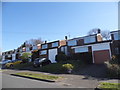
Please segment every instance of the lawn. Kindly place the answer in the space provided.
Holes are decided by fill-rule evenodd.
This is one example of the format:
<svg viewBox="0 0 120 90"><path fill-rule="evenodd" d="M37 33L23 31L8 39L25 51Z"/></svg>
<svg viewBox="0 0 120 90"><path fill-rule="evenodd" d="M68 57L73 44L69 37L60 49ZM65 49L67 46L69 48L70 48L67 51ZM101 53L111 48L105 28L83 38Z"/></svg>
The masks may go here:
<svg viewBox="0 0 120 90"><path fill-rule="evenodd" d="M120 83L112 83L102 82L101 84L100 82L99 88L112 90L120 90Z"/></svg>
<svg viewBox="0 0 120 90"><path fill-rule="evenodd" d="M78 71L79 67L81 67L85 64L81 64L81 62L79 61L74 62L76 61L67 61L65 62L53 63L42 67L40 68L41 67L35 68L32 69L34 70L43 72L54 73L65 73L65 71L63 71L62 66L64 64L68 63L73 65L74 67L73 71Z"/></svg>
<svg viewBox="0 0 120 90"><path fill-rule="evenodd" d="M18 64L14 65L13 69L14 68L17 69L21 69L32 66L33 64L33 62L30 62L26 63Z"/></svg>
<svg viewBox="0 0 120 90"><path fill-rule="evenodd" d="M24 72L19 72L21 73L17 73L13 74L16 75L28 77L39 79L50 80L56 80L60 78L63 78L61 77L50 75L42 74L38 73L40 74L36 73Z"/></svg>

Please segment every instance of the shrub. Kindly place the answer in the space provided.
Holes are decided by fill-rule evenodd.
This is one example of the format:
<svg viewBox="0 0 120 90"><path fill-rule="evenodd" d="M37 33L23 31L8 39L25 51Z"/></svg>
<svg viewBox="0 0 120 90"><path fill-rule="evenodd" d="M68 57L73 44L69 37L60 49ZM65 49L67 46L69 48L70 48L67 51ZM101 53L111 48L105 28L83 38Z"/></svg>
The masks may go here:
<svg viewBox="0 0 120 90"><path fill-rule="evenodd" d="M120 65L116 64L110 64L109 62L105 63L107 64L108 71L107 72L107 76L111 78L120 78Z"/></svg>
<svg viewBox="0 0 120 90"><path fill-rule="evenodd" d="M67 60L67 56L62 52L58 54L58 56L57 54L55 58L56 62L65 61Z"/></svg>
<svg viewBox="0 0 120 90"><path fill-rule="evenodd" d="M119 58L120 56L118 55L112 55L112 58L109 62L112 64L120 64L120 59Z"/></svg>
<svg viewBox="0 0 120 90"><path fill-rule="evenodd" d="M71 73L72 69L75 67L71 64L63 64L62 66L62 70L67 72L67 73ZM69 72L69 71L70 71L70 72Z"/></svg>
<svg viewBox="0 0 120 90"><path fill-rule="evenodd" d="M31 56L31 53L23 53L21 57L20 58L22 59L23 63L24 63L28 62Z"/></svg>

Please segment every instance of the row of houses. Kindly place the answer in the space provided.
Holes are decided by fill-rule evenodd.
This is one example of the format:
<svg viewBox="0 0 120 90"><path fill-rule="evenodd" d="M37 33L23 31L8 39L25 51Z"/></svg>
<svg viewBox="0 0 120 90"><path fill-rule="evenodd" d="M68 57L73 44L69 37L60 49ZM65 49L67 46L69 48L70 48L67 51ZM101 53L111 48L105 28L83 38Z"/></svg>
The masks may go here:
<svg viewBox="0 0 120 90"><path fill-rule="evenodd" d="M50 42L46 42L46 40L44 43L35 45L31 45L31 46L26 43L25 42L22 46L17 49L5 52L2 53L2 58L3 60L7 59L11 59L11 60L15 59L19 59L20 55L25 52L28 52L32 53L32 60L36 59L34 58L43 57L48 58L52 63L56 63L55 56L63 51L66 55L74 60L82 60L86 62L87 63L93 63L98 64L103 63L111 59L112 55L120 55L120 30L116 31L114 31L110 32L111 36L111 39L109 40L103 40L100 30L98 30L98 33L93 35L89 35L81 37L80 37L69 39L68 40L66 36L64 40L59 40Z"/></svg>

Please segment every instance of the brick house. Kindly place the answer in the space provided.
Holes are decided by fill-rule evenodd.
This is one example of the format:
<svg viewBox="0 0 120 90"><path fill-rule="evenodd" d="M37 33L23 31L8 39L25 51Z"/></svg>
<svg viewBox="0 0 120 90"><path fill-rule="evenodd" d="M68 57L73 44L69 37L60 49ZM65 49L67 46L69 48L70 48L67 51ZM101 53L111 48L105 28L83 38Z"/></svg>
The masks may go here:
<svg viewBox="0 0 120 90"><path fill-rule="evenodd" d="M119 60L120 58L120 30L116 31L112 31L111 34L111 40L112 38L111 45L111 51L112 55L114 55L118 56Z"/></svg>
<svg viewBox="0 0 120 90"><path fill-rule="evenodd" d="M55 57L59 52L59 50L61 46L65 46L66 44L66 40L56 40L58 41L48 42L49 43L45 42L44 44L41 44L41 48L39 52L40 57L44 57L49 59L49 61L50 59L52 63L53 63L57 62L55 61Z"/></svg>
<svg viewBox="0 0 120 90"><path fill-rule="evenodd" d="M68 47L70 47L70 56L72 56L71 58L74 60L82 60L86 63L91 63L100 64L105 62L103 61L106 61L110 59L111 57L110 41L111 40L107 41L103 41L102 36L100 33L100 31L98 34L90 35L79 38L75 39L77 38L70 40L68 40ZM69 44L70 42L70 46Z"/></svg>

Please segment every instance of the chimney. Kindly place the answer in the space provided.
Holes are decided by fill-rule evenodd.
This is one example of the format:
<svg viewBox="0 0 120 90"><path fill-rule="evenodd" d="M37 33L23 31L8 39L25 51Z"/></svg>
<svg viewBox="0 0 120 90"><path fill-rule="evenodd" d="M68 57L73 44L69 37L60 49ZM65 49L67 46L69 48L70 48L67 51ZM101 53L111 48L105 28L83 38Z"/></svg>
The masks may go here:
<svg viewBox="0 0 120 90"><path fill-rule="evenodd" d="M67 40L67 36L65 36L66 41Z"/></svg>
<svg viewBox="0 0 120 90"><path fill-rule="evenodd" d="M98 28L98 34L102 33L101 32L100 28L99 30Z"/></svg>
<svg viewBox="0 0 120 90"><path fill-rule="evenodd" d="M47 43L46 39L45 41L45 45Z"/></svg>

